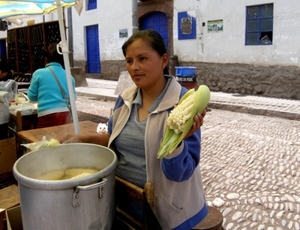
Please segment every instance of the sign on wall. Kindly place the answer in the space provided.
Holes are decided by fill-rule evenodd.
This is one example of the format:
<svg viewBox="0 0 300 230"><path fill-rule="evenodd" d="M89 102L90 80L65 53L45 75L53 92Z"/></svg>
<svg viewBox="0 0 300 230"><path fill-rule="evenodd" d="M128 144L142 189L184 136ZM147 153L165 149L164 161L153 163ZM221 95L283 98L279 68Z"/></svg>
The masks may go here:
<svg viewBox="0 0 300 230"><path fill-rule="evenodd" d="M210 20L212 21L208 21L207 24L208 32L218 32L223 31L223 20Z"/></svg>
<svg viewBox="0 0 300 230"><path fill-rule="evenodd" d="M126 29L119 29L119 38L127 38L128 36L128 30Z"/></svg>
<svg viewBox="0 0 300 230"><path fill-rule="evenodd" d="M178 15L178 38L179 40L188 39L196 39L196 18L190 15L186 12L179 12Z"/></svg>

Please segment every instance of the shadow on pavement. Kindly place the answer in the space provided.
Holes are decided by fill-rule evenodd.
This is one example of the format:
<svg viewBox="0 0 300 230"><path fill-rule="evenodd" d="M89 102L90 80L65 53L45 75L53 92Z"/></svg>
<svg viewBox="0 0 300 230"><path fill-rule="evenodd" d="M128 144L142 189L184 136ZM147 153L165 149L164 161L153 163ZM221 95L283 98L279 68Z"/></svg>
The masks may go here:
<svg viewBox="0 0 300 230"><path fill-rule="evenodd" d="M79 111L77 111L78 116L78 120L80 121L84 121L88 120L96 123L106 123L108 120L108 118L99 116Z"/></svg>

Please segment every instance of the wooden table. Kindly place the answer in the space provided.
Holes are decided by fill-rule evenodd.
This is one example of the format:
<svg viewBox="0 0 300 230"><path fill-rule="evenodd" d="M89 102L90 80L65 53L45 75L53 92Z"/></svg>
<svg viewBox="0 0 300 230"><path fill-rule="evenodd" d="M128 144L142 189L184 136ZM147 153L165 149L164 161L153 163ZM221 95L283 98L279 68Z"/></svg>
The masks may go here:
<svg viewBox="0 0 300 230"><path fill-rule="evenodd" d="M23 89L24 88L28 89L30 85L30 82L17 82L18 88L19 89Z"/></svg>
<svg viewBox="0 0 300 230"><path fill-rule="evenodd" d="M74 126L73 122L69 124L63 125L44 128L35 129L23 131L18 132L18 136L22 139L22 143L26 142L27 143L37 142L41 141L44 136L45 136L48 141L52 138L53 138L58 140L65 135L71 133L75 134ZM80 121L79 124L80 134L91 134L96 133L96 130L98 123L97 123L90 121Z"/></svg>
<svg viewBox="0 0 300 230"><path fill-rule="evenodd" d="M36 128L38 116L37 118L37 113L35 110L32 114L24 115L23 115L21 111L10 111L10 115L9 128L16 133L23 130L33 129Z"/></svg>
<svg viewBox="0 0 300 230"><path fill-rule="evenodd" d="M22 157L23 150L22 146L21 148L22 141L17 135L18 132L20 131L34 129L36 128L38 118L37 113L35 110L32 114L24 115L23 115L21 111L10 111L10 120L8 126L9 129L13 132L16 137L16 147L17 155L18 159L21 155Z"/></svg>

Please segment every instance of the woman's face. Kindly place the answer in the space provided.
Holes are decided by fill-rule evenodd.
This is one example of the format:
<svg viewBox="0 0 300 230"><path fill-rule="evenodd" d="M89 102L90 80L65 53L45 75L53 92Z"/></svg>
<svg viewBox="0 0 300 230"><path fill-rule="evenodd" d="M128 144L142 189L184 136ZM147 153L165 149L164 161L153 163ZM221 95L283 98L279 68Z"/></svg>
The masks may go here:
<svg viewBox="0 0 300 230"><path fill-rule="evenodd" d="M126 52L126 68L135 84L139 87L143 89L154 87L162 81L164 75L163 71L166 66L168 62L168 58L167 53L161 56L143 39L137 39L131 44L127 47Z"/></svg>

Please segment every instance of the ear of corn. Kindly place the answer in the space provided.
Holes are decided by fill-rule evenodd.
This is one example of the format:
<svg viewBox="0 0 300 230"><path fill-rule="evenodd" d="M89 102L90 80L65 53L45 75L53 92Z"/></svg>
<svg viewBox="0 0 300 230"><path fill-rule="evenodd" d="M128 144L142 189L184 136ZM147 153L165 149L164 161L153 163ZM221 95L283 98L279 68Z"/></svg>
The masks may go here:
<svg viewBox="0 0 300 230"><path fill-rule="evenodd" d="M200 85L197 90L191 89L182 97L178 104L171 112L167 120L167 129L165 133L158 152L157 157L162 158L174 151L192 127L194 121L194 117L199 111L201 114L209 102L210 98L210 92L209 88L205 85Z"/></svg>
<svg viewBox="0 0 300 230"><path fill-rule="evenodd" d="M61 144L60 143L58 140L57 140L53 138L51 138L47 145L47 146L51 147L55 147Z"/></svg>
<svg viewBox="0 0 300 230"><path fill-rule="evenodd" d="M65 174L64 170L57 170L59 171L55 171L48 173L47 173L39 177L38 179L43 180L60 180L60 178L62 178Z"/></svg>

